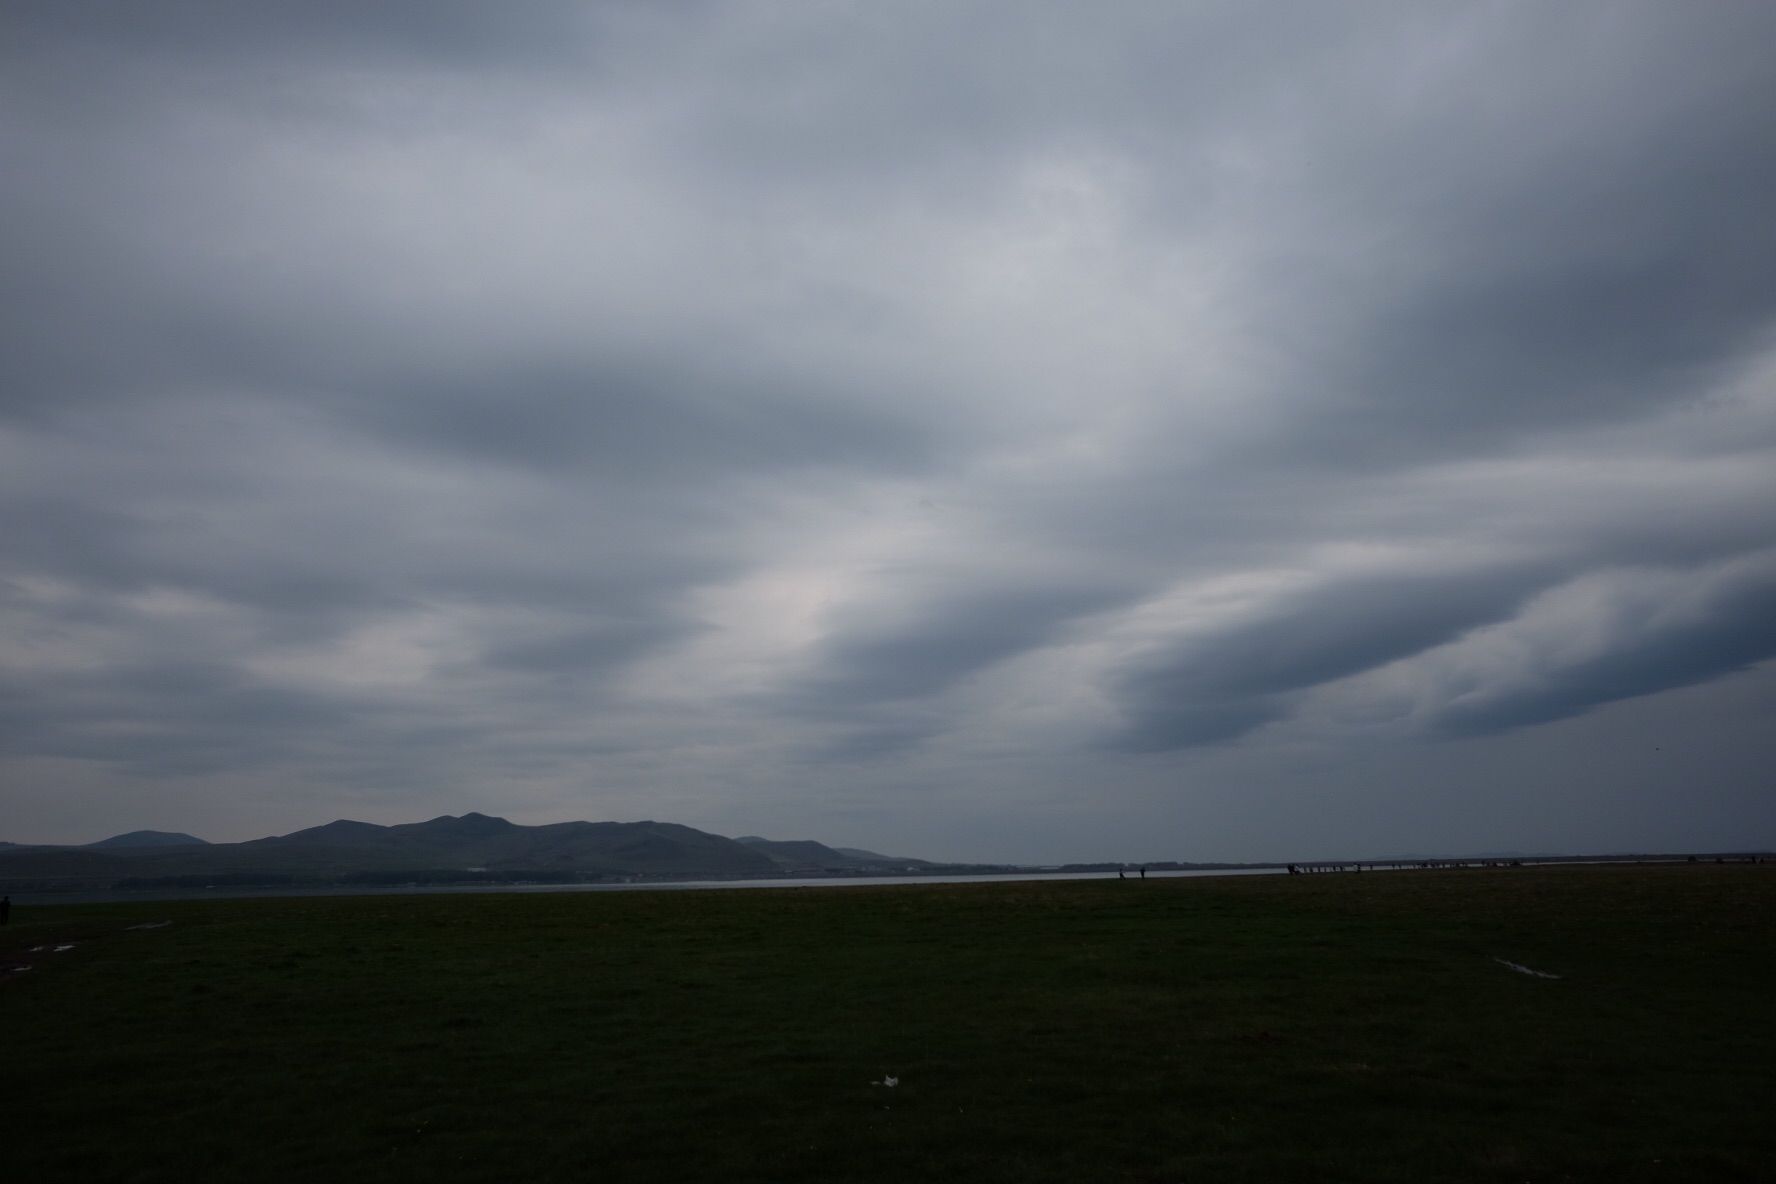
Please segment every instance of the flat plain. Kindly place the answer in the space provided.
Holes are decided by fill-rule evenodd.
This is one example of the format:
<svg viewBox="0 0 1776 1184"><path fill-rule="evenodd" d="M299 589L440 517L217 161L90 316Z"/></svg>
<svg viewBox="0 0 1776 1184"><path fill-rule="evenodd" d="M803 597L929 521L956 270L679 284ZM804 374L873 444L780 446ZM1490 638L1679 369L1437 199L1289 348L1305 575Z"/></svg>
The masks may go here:
<svg viewBox="0 0 1776 1184"><path fill-rule="evenodd" d="M1682 864L1344 873L1333 875L537 895L385 896L18 907L1 941L1 994L0 1177L23 1181L930 1181L1703 1180L1776 1177L1775 865Z"/></svg>

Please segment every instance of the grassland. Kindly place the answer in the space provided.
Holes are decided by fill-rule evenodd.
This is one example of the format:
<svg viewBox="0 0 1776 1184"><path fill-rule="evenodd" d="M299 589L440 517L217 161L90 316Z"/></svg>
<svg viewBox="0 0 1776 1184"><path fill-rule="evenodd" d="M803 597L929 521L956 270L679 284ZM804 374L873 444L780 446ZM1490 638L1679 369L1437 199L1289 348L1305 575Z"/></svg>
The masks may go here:
<svg viewBox="0 0 1776 1184"><path fill-rule="evenodd" d="M0 1178L23 1181L919 1181L1574 1180L1775 1179L1776 867L1699 865L1512 869L1209 879L567 895L407 896L20 908L0 935L0 962L34 962L1 980ZM1561 977L1532 978L1496 958Z"/></svg>

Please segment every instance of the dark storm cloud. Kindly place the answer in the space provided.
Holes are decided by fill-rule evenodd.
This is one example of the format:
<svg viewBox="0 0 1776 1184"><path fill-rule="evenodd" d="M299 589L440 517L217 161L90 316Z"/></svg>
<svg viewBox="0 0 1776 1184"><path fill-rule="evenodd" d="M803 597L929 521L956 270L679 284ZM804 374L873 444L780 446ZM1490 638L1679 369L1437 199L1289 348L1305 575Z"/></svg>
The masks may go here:
<svg viewBox="0 0 1776 1184"><path fill-rule="evenodd" d="M107 769L173 786L235 774L396 797L522 783L537 810L562 816L592 784L642 815L735 818L766 800L801 813L924 785L984 813L1077 798L1080 783L1138 796L1185 763L1221 760L1230 785L1295 741L1486 745L1676 688L1758 677L1771 654L1767 552L1776 542L1776 236L1776 75L1767 64L1776 11L1760 5L1569 4L1557 10L1369 5L770 4L15 4L0 20L0 522L0 692L8 753L107 803ZM1741 783L1754 763L1744 743L1714 758L1723 782Z"/></svg>
<svg viewBox="0 0 1776 1184"><path fill-rule="evenodd" d="M840 467L865 470L914 464L925 450L918 429L890 412L836 401L834 390L794 389L789 375L700 374L692 367L657 358L624 365L612 358L597 366L543 368L523 365L468 378L459 375L411 385L365 408L341 407L343 415L366 418L395 445L450 450L503 463L554 470L590 470L601 481L666 484L758 468Z"/></svg>
<svg viewBox="0 0 1776 1184"><path fill-rule="evenodd" d="M1278 599L1251 618L1218 628L1138 659L1113 676L1112 692L1128 721L1128 728L1111 745L1136 751L1164 751L1233 739L1289 714L1293 694L1412 655L1508 615L1537 586L1533 573L1510 571L1438 574L1396 573L1335 581Z"/></svg>
<svg viewBox="0 0 1776 1184"><path fill-rule="evenodd" d="M133 54L144 50L202 59L245 52L282 56L297 53L377 59L392 55L447 61L511 57L526 63L580 40L601 7L570 3L526 3L518 19L472 2L413 0L371 5L329 0L297 6L228 3L223 0L168 0L149 10L125 0L69 0L65 2L16 4L8 15L16 37L41 45L63 42L106 47Z"/></svg>
<svg viewBox="0 0 1776 1184"><path fill-rule="evenodd" d="M670 622L643 618L639 620L616 619L593 627L578 626L556 631L541 631L522 638L502 640L487 646L480 654L479 661L494 669L554 674L573 673L588 670L605 670L695 630L688 622L675 627Z"/></svg>
<svg viewBox="0 0 1776 1184"><path fill-rule="evenodd" d="M1476 31L1492 52L1452 52L1417 101L1402 101L1398 74L1349 79L1345 101L1302 116L1307 167L1285 166L1281 175L1313 185L1280 209L1276 254L1265 271L1277 294L1278 340L1299 357L1299 369L1283 376L1304 419L1277 441L1295 462L1371 467L1500 447L1552 428L1611 421L1694 395L1762 338L1776 303L1776 242L1766 231L1766 199L1776 188L1776 143L1752 130L1776 105L1776 80L1753 44L1768 15L1723 5L1702 13L1640 8L1632 19L1597 23L1570 10L1553 27L1591 39L1590 54L1573 62L1563 42Z"/></svg>
<svg viewBox="0 0 1776 1184"><path fill-rule="evenodd" d="M1346 339L1352 369L1317 375L1338 393L1319 432L1302 440L1317 457L1348 455L1362 463L1505 443L1551 428L1628 415L1710 386L1736 357L1757 345L1776 302L1776 254L1757 195L1776 191L1776 148L1747 153L1742 145L1720 145L1734 162L1670 160L1671 178L1647 187L1620 161L1603 184L1576 167L1569 172L1575 191L1595 186L1586 205L1556 197L1552 209L1525 209L1525 225L1495 227L1486 220L1441 229L1459 242L1490 242L1513 267L1478 258L1455 274L1440 274ZM1707 197L1685 204L1679 197L1714 193L1715 183L1735 199ZM1776 83L1752 109L1776 110Z"/></svg>
<svg viewBox="0 0 1776 1184"><path fill-rule="evenodd" d="M1436 727L1457 734L1482 734L1569 718L1605 704L1688 686L1747 669L1776 655L1776 560L1768 557L1730 565L1725 571L1684 573L1680 586L1663 596L1649 595L1629 580L1623 588L1607 588L1586 605L1583 619L1558 621L1572 633L1603 630L1603 636L1573 654L1569 638L1547 629L1515 677L1456 696L1432 715Z"/></svg>
<svg viewBox="0 0 1776 1184"><path fill-rule="evenodd" d="M933 604L921 604L917 616L889 624L843 628L816 658L818 672L799 690L799 698L821 710L835 710L842 706L922 697L939 693L976 672L1052 639L1056 632L1077 617L1106 607L1120 597L1112 589L1062 586L979 591Z"/></svg>
<svg viewBox="0 0 1776 1184"><path fill-rule="evenodd" d="M879 718L861 725L841 726L835 735L813 747L804 759L816 767L834 763L842 764L887 761L904 756L946 730L950 724L937 713L930 711L905 712L892 710L868 713Z"/></svg>
<svg viewBox="0 0 1776 1184"><path fill-rule="evenodd" d="M355 733L375 705L260 683L227 666L193 659L36 678L29 685L0 688L0 734L8 735L6 750L20 757L58 757L108 762L135 776L160 777L248 770L307 754Z"/></svg>

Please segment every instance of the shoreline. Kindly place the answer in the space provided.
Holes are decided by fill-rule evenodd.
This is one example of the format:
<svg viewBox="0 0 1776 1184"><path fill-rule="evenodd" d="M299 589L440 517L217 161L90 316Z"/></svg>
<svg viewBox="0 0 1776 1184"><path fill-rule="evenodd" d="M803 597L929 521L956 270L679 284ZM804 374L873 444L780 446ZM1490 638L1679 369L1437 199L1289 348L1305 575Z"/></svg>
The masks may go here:
<svg viewBox="0 0 1776 1184"><path fill-rule="evenodd" d="M622 881L567 883L528 881L375 884L333 883L143 887L7 888L16 906L41 907L59 904L99 904L226 899L433 895L536 894L810 888L1096 880L1118 878L1117 868L1066 871L1038 868L1014 870L853 875L711 878L638 878ZM1383 871L1516 869L1553 866L1629 866L1776 862L1768 852L1695 855L1563 856L1516 859L1482 858L1462 859L1325 861L1160 869L1148 868L1147 879L1171 879L1300 874L1311 875ZM1139 881L1138 865L1123 869L1127 882Z"/></svg>

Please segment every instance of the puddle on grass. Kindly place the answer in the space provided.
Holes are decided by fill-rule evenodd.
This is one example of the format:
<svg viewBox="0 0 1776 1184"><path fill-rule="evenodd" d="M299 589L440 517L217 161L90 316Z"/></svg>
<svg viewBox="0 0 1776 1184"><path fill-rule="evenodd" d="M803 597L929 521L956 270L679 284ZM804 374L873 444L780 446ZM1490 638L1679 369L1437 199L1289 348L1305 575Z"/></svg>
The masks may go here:
<svg viewBox="0 0 1776 1184"><path fill-rule="evenodd" d="M1545 979L1559 980L1562 976L1556 974L1538 971L1523 965L1500 958L1495 957L1493 960L1513 971L1529 976Z"/></svg>
<svg viewBox="0 0 1776 1184"><path fill-rule="evenodd" d="M64 952L76 948L76 943L67 943L55 945L52 952Z"/></svg>
<svg viewBox="0 0 1776 1184"><path fill-rule="evenodd" d="M151 930L166 927L172 924L170 921L162 920L164 921L145 922L125 927L129 930Z"/></svg>

